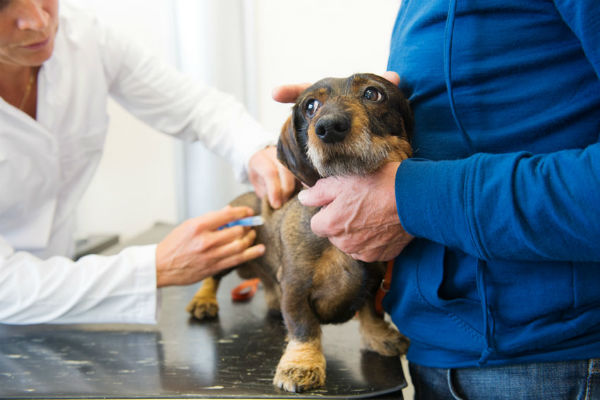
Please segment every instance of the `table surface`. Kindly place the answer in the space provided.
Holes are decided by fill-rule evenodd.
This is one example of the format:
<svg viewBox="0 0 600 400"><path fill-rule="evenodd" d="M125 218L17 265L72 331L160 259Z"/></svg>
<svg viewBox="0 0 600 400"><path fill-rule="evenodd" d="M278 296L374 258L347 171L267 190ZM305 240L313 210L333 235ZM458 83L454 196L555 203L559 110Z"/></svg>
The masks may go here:
<svg viewBox="0 0 600 400"><path fill-rule="evenodd" d="M267 316L262 290L248 303L232 303L229 291L241 281L236 274L230 274L224 279L218 296L221 310L218 318L203 323L190 318L184 308L199 285L161 289L161 304L158 325L46 325L16 326L0 325L0 398L359 398L363 397L402 398L401 389L406 386L400 359L396 357L384 357L362 349L357 320L340 325L323 326L323 348L327 363L326 388L293 395L272 386L272 377L285 345L285 329L281 320ZM166 225L159 225L127 244L153 243L171 228ZM116 253L122 246L116 246L106 253Z"/></svg>

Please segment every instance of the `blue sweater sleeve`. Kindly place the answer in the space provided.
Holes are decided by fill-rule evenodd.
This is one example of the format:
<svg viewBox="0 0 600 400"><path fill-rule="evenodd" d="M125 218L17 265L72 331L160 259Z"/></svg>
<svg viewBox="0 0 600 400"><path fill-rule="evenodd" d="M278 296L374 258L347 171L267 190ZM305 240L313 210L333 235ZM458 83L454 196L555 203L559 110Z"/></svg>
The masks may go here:
<svg viewBox="0 0 600 400"><path fill-rule="evenodd" d="M600 78L600 9L597 0L554 0L555 6L565 22L577 37L581 43L582 48L586 56L590 61L598 77Z"/></svg>
<svg viewBox="0 0 600 400"><path fill-rule="evenodd" d="M399 215L404 226L412 234L455 248L484 259L500 259L520 261L556 260L561 261L600 261L600 143L595 142L583 148L552 151L534 155L524 152L511 152L503 154L478 153L464 159L447 161L406 160L400 165L396 178L396 197ZM562 19L576 37L586 58L600 80L600 9L596 0L554 0L554 5ZM570 119L571 133L567 127L563 134L565 148L578 146L568 141L578 137L599 138L600 122L577 125ZM586 95L583 87L575 87L564 95ZM587 128L588 132L574 131Z"/></svg>
<svg viewBox="0 0 600 400"><path fill-rule="evenodd" d="M396 198L399 215L404 228L412 234L452 247L458 248L470 254L487 260L496 259L531 261L547 260L600 261L600 142L581 150L568 150L535 156L525 153L499 154L477 154L465 159L449 161L406 160L400 165L396 177Z"/></svg>

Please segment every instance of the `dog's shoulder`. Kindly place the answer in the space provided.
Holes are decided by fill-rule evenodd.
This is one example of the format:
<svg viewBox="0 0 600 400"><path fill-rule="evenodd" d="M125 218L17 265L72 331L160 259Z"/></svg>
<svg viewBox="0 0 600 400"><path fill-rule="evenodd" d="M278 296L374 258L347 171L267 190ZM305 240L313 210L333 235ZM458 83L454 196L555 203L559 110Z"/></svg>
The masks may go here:
<svg viewBox="0 0 600 400"><path fill-rule="evenodd" d="M255 215L260 215L261 211L261 206L262 202L260 198L256 194L255 192L247 192L237 197L228 204L234 207L238 207L245 206L253 209Z"/></svg>

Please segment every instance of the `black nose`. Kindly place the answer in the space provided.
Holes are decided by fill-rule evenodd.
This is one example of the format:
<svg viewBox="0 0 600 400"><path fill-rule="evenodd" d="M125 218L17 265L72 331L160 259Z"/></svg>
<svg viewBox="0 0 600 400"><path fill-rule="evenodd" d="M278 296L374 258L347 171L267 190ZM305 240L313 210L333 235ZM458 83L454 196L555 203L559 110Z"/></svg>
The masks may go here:
<svg viewBox="0 0 600 400"><path fill-rule="evenodd" d="M318 137L325 143L334 143L342 141L350 131L351 124L348 116L341 114L327 114L320 117L315 126L315 131Z"/></svg>

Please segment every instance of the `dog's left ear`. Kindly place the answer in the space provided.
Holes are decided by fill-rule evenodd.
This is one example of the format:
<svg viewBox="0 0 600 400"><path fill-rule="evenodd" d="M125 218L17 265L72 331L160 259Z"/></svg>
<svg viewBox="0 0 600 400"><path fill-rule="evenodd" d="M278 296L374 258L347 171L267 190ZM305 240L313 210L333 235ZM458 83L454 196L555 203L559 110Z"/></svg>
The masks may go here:
<svg viewBox="0 0 600 400"><path fill-rule="evenodd" d="M311 162L307 157L305 149L299 144L294 126L292 116L290 116L283 125L277 147L277 156L280 162L288 168L300 181L308 186L313 186L320 177Z"/></svg>

